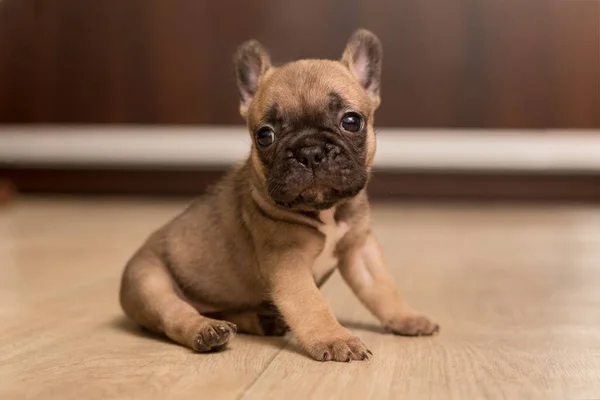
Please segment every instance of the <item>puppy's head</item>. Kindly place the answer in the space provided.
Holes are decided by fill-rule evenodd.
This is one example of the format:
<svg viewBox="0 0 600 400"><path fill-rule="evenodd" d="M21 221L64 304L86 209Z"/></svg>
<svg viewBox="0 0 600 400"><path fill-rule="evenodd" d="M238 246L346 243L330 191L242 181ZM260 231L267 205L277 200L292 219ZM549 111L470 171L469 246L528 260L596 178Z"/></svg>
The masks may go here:
<svg viewBox="0 0 600 400"><path fill-rule="evenodd" d="M373 115L380 102L379 92L382 51L381 44L375 35L365 30L358 30L351 36L340 60L300 60L277 67L271 65L268 54L260 44L252 39L239 48L235 58L235 67L241 102L240 111L246 121L253 140L252 163L271 198L279 205L295 209L314 210L330 208L339 201L356 195L366 186L375 151L375 139L373 125Z"/></svg>

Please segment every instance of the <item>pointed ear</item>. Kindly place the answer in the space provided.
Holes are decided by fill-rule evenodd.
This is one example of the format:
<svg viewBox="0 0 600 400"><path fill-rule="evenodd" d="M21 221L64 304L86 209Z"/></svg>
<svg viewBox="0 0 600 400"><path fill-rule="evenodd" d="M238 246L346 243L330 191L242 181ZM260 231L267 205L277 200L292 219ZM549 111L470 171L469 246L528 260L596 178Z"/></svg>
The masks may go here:
<svg viewBox="0 0 600 400"><path fill-rule="evenodd" d="M240 96L240 113L245 116L252 100L258 89L261 79L265 73L271 66L269 56L261 44L255 40L249 40L241 45L236 52L234 61L236 77Z"/></svg>
<svg viewBox="0 0 600 400"><path fill-rule="evenodd" d="M364 29L359 29L353 33L348 42L342 57L341 61L352 73L358 80L371 98L376 108L380 104L380 86L381 74L382 52L382 45L376 35L369 31Z"/></svg>

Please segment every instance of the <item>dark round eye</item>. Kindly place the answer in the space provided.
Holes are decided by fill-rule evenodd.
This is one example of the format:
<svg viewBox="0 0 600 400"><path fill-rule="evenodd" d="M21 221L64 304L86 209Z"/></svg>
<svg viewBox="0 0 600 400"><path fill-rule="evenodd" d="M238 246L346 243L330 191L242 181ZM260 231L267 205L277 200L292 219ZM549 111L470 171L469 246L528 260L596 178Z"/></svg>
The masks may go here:
<svg viewBox="0 0 600 400"><path fill-rule="evenodd" d="M275 134L271 128L266 127L261 129L256 133L256 139L259 145L263 147L267 147L272 144L275 140Z"/></svg>
<svg viewBox="0 0 600 400"><path fill-rule="evenodd" d="M352 112L344 114L341 120L341 127L345 130L351 132L357 132L361 130L363 121L359 114Z"/></svg>

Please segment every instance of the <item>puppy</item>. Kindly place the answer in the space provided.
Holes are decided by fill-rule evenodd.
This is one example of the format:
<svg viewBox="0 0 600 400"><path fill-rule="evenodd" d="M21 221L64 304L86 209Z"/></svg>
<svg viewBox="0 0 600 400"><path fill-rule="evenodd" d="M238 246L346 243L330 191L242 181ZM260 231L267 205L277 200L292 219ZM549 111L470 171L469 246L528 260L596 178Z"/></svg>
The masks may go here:
<svg viewBox="0 0 600 400"><path fill-rule="evenodd" d="M375 315L387 330L400 335L430 335L438 331L438 326L412 309L400 296L369 227L369 204L365 190L375 154L374 113L380 103L380 84L382 48L378 38L368 30L358 30L351 36L340 60L301 60L280 66L272 66L268 55L259 42L251 40L240 46L235 57L235 68L240 97L240 111L246 122L253 143L248 159L232 170L205 196L189 205L183 212L152 234L128 262L123 273L120 291L120 303L126 315L145 328L165 335L174 341L200 352L223 349L238 331L258 335L283 335L289 328L311 358L322 361L365 360L371 353L360 339L340 325L318 289L336 268L366 308Z"/></svg>

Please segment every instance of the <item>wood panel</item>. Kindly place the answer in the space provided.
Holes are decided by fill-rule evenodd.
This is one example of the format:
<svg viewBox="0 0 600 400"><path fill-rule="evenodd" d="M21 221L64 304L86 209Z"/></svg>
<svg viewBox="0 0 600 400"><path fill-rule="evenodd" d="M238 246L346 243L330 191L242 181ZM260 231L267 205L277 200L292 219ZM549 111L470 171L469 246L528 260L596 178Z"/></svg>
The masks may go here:
<svg viewBox="0 0 600 400"><path fill-rule="evenodd" d="M0 5L0 122L196 124L238 124L237 99L231 62L235 47L252 36L264 42L278 63L301 57L339 57L348 35L359 26L371 29L384 41L383 105L377 115L379 126L424 127L600 128L600 2L593 0L566 1L556 0L402 0L340 0L292 2L262 0L236 3L183 0L166 1L156 0L3 0Z"/></svg>
<svg viewBox="0 0 600 400"><path fill-rule="evenodd" d="M0 2L0 123L6 121L31 121L35 119L33 113L36 106L33 86L31 80L33 69L33 62L35 54L35 40L33 28L35 15L32 1L23 1L5 0Z"/></svg>
<svg viewBox="0 0 600 400"><path fill-rule="evenodd" d="M560 173L551 174L517 173L498 171L483 173L460 171L376 171L368 187L369 194L373 199L395 201L401 200L504 201L584 202L600 202L600 174ZM19 192L25 194L100 195L167 196L183 196L188 197L202 194L219 180L226 171L221 169L202 170L190 168L169 169L158 166L154 168L134 169L125 167L103 168L51 168L35 167L3 169L0 165L0 175L11 181Z"/></svg>
<svg viewBox="0 0 600 400"><path fill-rule="evenodd" d="M566 126L585 127L589 125L600 127L600 41L592 38L600 38L600 23L593 24L595 20L600 22L600 1L571 0L555 2L552 12L552 22L558 28L550 32L555 51L553 61L550 65L550 80L555 83L549 87L553 90L548 95L549 109L555 111L550 114L549 124L555 126Z"/></svg>

